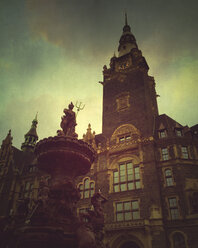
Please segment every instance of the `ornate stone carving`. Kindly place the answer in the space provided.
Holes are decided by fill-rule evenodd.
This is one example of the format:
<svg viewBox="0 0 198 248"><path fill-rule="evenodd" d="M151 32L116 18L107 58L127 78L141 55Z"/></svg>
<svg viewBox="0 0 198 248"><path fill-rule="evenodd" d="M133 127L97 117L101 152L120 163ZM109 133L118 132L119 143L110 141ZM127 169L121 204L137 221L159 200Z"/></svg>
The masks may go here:
<svg viewBox="0 0 198 248"><path fill-rule="evenodd" d="M120 126L114 131L114 132L111 137L111 141L116 140L118 140L119 137L123 135L128 134L132 137L131 138L136 140L137 139L140 137L140 133L138 129L134 126L131 124L125 124Z"/></svg>
<svg viewBox="0 0 198 248"><path fill-rule="evenodd" d="M106 201L107 203L107 198L103 195L102 195L100 191L96 193L95 193L91 199L92 207L93 205L94 210L88 210L88 213L81 214L81 217L83 217L87 219L88 221L86 225L87 229L87 233L86 233L84 228L84 235L82 235L82 234L78 236L79 240L79 244L80 242L81 244L84 239L84 237L89 237L85 246L79 246L79 248L90 247L101 248L105 248L105 246L103 242L104 236L104 229L103 231L104 225L104 214L102 206ZM94 233L95 237L95 243L92 247L91 245L93 244L93 239L91 239L90 232Z"/></svg>

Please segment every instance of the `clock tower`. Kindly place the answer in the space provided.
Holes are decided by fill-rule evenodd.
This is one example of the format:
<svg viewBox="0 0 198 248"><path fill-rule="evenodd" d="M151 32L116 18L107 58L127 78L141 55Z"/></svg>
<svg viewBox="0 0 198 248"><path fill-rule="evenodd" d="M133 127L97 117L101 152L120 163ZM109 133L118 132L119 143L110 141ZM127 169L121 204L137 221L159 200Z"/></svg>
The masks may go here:
<svg viewBox="0 0 198 248"><path fill-rule="evenodd" d="M135 38L127 21L127 17L125 14L125 24L123 28L123 32L119 41L118 52L118 57L114 55L110 60L110 68L104 65L103 76L103 82L101 82L103 86L103 133L106 137L110 137L115 130L115 129L124 124L131 124L139 130L142 136L147 137L151 136L153 133L155 118L158 114L158 110L156 98L155 83L154 78L148 75L149 68L146 61L138 47Z"/></svg>

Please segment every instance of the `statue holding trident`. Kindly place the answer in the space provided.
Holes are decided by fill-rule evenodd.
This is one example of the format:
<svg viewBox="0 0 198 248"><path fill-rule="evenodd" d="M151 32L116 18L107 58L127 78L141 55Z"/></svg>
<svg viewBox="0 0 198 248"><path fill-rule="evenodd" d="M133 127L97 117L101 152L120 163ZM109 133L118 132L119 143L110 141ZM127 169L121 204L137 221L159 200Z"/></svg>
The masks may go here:
<svg viewBox="0 0 198 248"><path fill-rule="evenodd" d="M73 110L74 106L72 102L68 105L68 109L65 108L63 111L65 115L63 116L62 117L61 123L60 125L63 131L59 130L57 131L58 135L59 136L63 135L64 136L69 136L77 138L78 135L75 132L75 126L77 125L76 120L76 115L74 111Z"/></svg>

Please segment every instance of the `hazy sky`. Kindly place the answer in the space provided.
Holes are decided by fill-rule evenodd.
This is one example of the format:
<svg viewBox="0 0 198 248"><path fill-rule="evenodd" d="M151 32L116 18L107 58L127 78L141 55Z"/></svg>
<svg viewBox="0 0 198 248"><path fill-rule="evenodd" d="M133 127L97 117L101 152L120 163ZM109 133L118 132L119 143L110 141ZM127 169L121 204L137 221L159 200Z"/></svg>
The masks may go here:
<svg viewBox="0 0 198 248"><path fill-rule="evenodd" d="M9 129L12 129L13 143L19 149L24 139L24 135L29 130L32 120L38 110L38 134L40 139L55 135L60 123L63 109L72 101L84 102L85 106L84 110L80 112L77 118L77 131L80 139L90 123L97 134L101 133L102 117L102 86L97 82L102 80L102 69L104 64L109 65L109 61L115 51L117 55L118 43L124 23L124 12L126 8L128 15L128 21L135 36L139 47L145 57L150 68L149 74L155 77L157 92L160 96L158 100L160 114L165 113L183 125L191 126L198 123L198 78L197 74L198 66L198 13L198 4L197 0L90 0L0 0L0 100L0 141L5 137Z"/></svg>

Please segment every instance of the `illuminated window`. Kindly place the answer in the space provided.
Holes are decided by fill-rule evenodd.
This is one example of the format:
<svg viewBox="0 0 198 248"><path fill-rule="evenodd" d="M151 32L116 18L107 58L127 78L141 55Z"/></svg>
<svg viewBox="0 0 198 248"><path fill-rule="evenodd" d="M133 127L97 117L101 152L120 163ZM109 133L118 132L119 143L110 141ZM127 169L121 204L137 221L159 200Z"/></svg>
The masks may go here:
<svg viewBox="0 0 198 248"><path fill-rule="evenodd" d="M114 192L118 192L122 191L138 189L140 188L140 171L139 166L135 165L130 161L120 164L119 163L119 167L118 171L114 171L113 176L113 180Z"/></svg>
<svg viewBox="0 0 198 248"><path fill-rule="evenodd" d="M183 235L181 233L178 232L174 233L173 238L173 240L174 248L186 248L185 239Z"/></svg>
<svg viewBox="0 0 198 248"><path fill-rule="evenodd" d="M94 181L91 181L90 178L85 178L82 183L79 184L79 188L81 196L81 199L85 198L89 198L93 196L94 192Z"/></svg>
<svg viewBox="0 0 198 248"><path fill-rule="evenodd" d="M163 148L161 149L162 155L162 160L164 160L164 161L169 159L168 148Z"/></svg>
<svg viewBox="0 0 198 248"><path fill-rule="evenodd" d="M172 173L171 169L166 169L164 173L165 173L166 186L173 186L173 180Z"/></svg>
<svg viewBox="0 0 198 248"><path fill-rule="evenodd" d="M176 197L172 197L174 198L170 198L168 199L169 203L169 206L171 218L173 220L179 219L179 211L177 203L177 201Z"/></svg>
<svg viewBox="0 0 198 248"><path fill-rule="evenodd" d="M159 130L158 134L159 132L159 138L163 138L167 137L167 133L165 129L161 130Z"/></svg>
<svg viewBox="0 0 198 248"><path fill-rule="evenodd" d="M188 150L186 146L182 146L181 148L182 154L182 158L187 159L189 158Z"/></svg>
<svg viewBox="0 0 198 248"><path fill-rule="evenodd" d="M139 202L136 200L132 201L128 201L116 203L116 221L128 221L138 219L140 218L139 206Z"/></svg>

